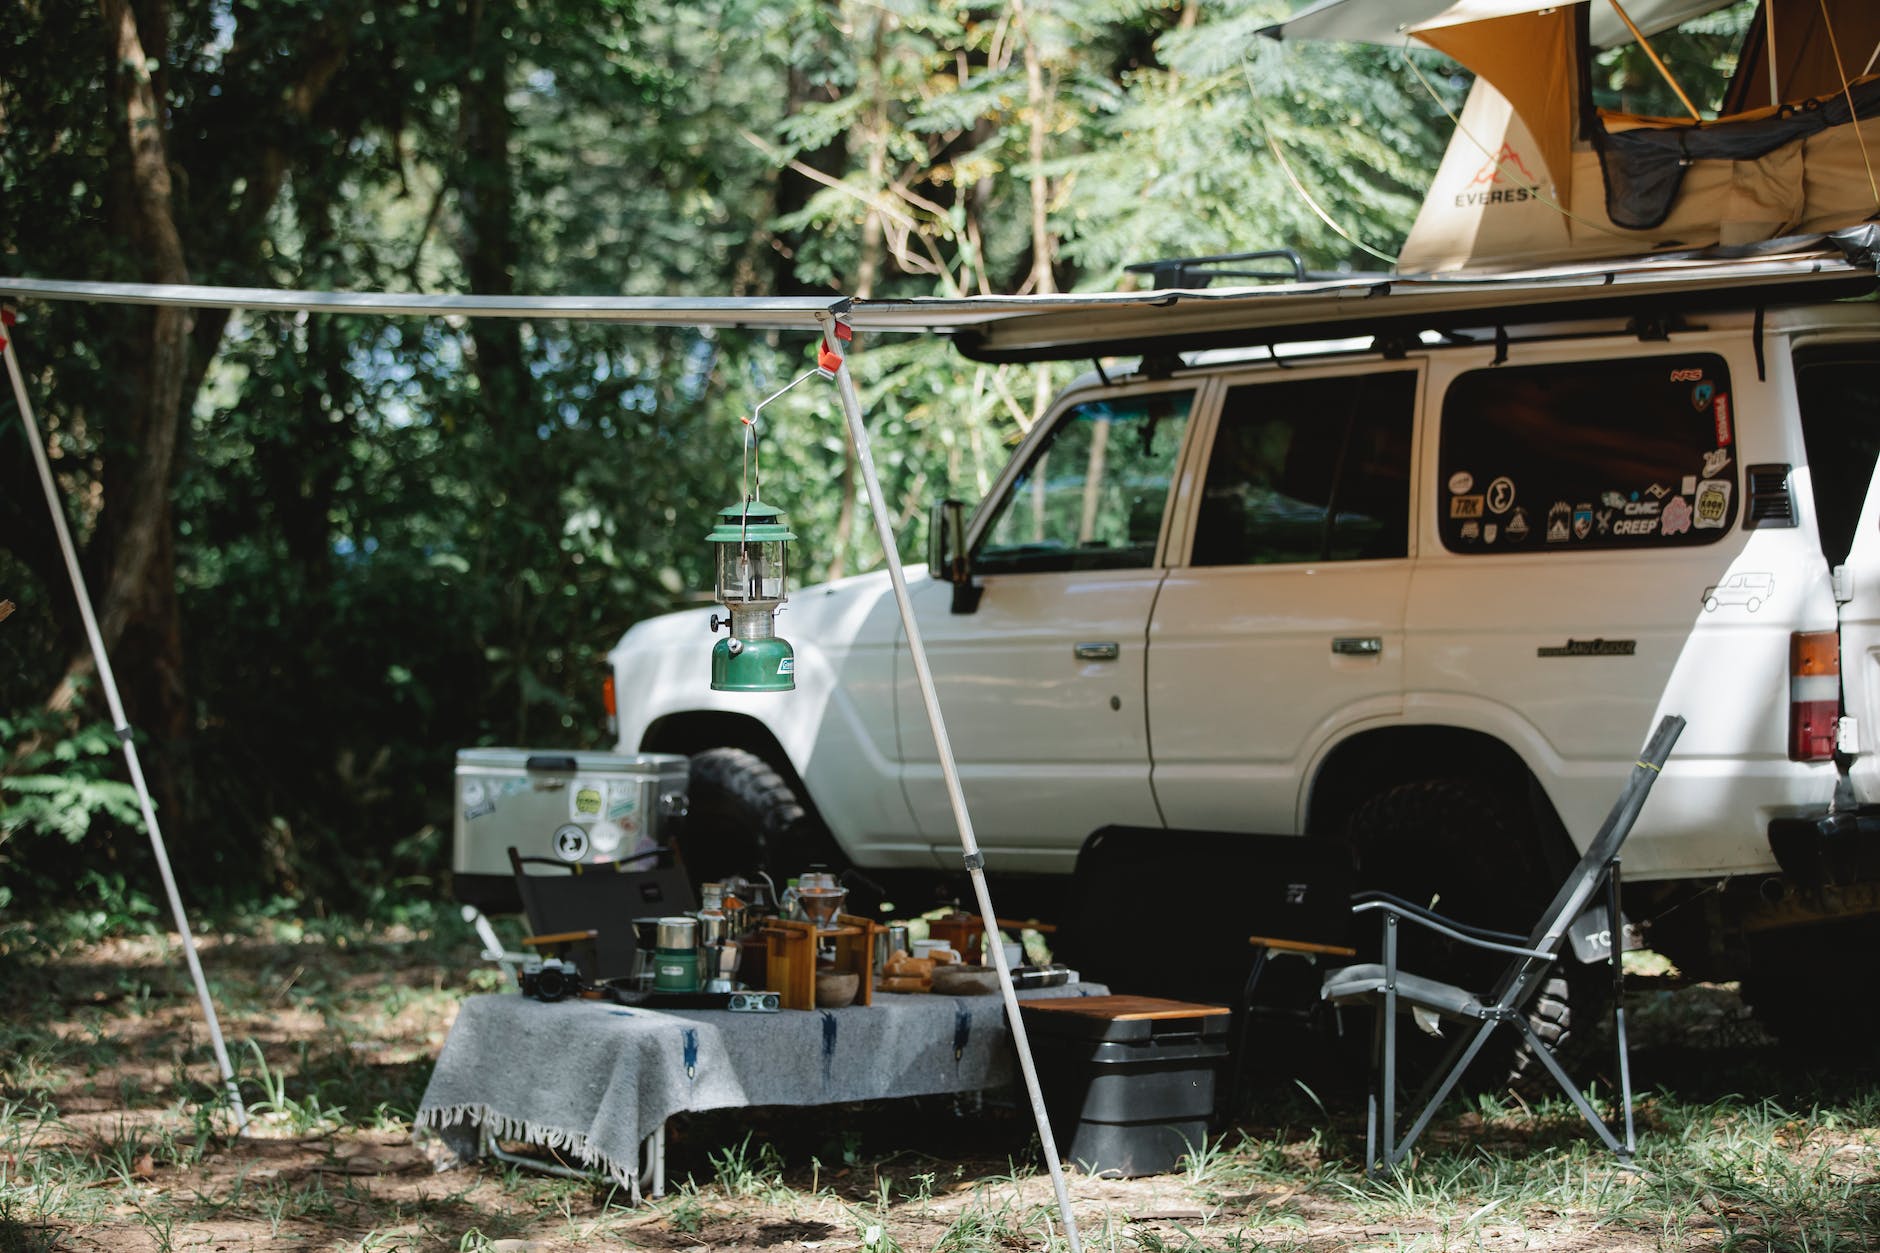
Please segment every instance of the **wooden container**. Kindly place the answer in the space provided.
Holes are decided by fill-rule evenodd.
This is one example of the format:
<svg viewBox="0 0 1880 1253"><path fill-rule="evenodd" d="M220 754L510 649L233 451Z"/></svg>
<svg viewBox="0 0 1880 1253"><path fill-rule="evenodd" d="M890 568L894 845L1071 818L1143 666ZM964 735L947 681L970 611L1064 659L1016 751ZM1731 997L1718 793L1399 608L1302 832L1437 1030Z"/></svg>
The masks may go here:
<svg viewBox="0 0 1880 1253"><path fill-rule="evenodd" d="M783 919L768 920L763 929L765 945L765 988L778 993L782 1008L806 1010L815 1008L815 978L820 948L825 941L832 943L834 954L833 969L858 974L859 984L854 1005L873 1005L873 936L879 925L866 918L838 914L836 929L821 932L811 922Z"/></svg>

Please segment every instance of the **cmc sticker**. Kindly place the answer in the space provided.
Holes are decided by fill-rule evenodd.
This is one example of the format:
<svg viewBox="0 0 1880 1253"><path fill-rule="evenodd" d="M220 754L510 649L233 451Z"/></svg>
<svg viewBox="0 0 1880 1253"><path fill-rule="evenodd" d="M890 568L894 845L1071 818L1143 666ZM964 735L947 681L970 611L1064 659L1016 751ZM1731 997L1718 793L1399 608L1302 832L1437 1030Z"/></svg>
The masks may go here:
<svg viewBox="0 0 1880 1253"><path fill-rule="evenodd" d="M1730 480L1706 479L1699 483L1695 501L1693 524L1698 529L1719 529L1723 527L1728 514L1730 497L1733 485Z"/></svg>

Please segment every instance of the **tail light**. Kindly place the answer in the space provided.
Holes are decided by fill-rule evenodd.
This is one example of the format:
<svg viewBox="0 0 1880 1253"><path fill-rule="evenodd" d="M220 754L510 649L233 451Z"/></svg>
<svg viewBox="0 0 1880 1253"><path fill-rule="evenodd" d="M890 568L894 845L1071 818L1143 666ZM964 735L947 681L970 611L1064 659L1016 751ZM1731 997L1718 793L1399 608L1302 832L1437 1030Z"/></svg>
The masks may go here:
<svg viewBox="0 0 1880 1253"><path fill-rule="evenodd" d="M615 679L611 673L604 678L602 696L609 734L617 733L617 709Z"/></svg>
<svg viewBox="0 0 1880 1253"><path fill-rule="evenodd" d="M1839 714L1840 678L1838 631L1794 632L1791 638L1790 679L1789 759L1800 762L1832 760Z"/></svg>

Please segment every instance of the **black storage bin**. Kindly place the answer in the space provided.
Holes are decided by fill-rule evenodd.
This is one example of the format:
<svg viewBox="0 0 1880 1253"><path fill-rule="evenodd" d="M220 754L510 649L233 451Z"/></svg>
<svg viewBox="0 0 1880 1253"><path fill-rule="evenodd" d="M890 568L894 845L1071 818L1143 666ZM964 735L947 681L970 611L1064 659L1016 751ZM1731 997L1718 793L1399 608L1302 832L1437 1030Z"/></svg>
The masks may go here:
<svg viewBox="0 0 1880 1253"><path fill-rule="evenodd" d="M1229 1011L1221 1007L1127 996L1042 1001L1021 1005L1054 1135L1061 1156L1090 1174L1114 1173L1128 1178L1171 1170L1183 1156L1202 1148L1215 1106L1217 1077L1228 1056Z"/></svg>

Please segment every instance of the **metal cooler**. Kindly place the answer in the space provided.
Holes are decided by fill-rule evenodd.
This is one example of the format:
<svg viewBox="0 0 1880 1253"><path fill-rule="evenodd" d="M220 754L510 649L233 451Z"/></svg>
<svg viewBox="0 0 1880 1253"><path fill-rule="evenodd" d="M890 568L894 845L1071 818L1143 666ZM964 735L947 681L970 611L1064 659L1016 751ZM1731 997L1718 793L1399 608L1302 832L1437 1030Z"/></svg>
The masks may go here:
<svg viewBox="0 0 1880 1253"><path fill-rule="evenodd" d="M512 845L524 856L549 857L570 863L613 860L674 839L687 808L689 759L683 755L498 748L459 749L456 758L453 804L453 872L457 899L487 908L516 908L517 902L507 850Z"/></svg>

